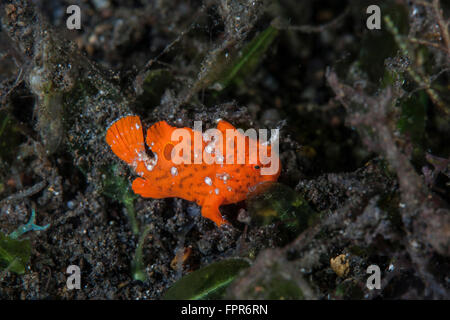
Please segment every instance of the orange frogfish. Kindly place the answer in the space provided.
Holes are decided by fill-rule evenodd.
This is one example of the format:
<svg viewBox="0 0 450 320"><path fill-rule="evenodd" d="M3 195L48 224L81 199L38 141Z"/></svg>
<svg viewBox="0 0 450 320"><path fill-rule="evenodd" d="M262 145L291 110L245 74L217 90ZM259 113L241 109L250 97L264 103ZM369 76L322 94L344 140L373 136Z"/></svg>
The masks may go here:
<svg viewBox="0 0 450 320"><path fill-rule="evenodd" d="M218 121L217 129L210 129L203 132L194 125L194 129L173 127L164 121L157 122L148 129L145 142L150 151L146 151L142 126L139 116L126 116L114 122L107 130L106 141L116 155L134 169L138 177L132 183L132 190L143 197L156 199L170 197L176 197L195 202L201 207L202 216L215 222L218 227L227 222L222 216L219 210L219 206L238 202L246 199L248 195L263 183L269 183L277 180L281 170L281 165L278 155L278 140L274 149L274 138L277 138L278 130L272 130L272 139L263 141L260 128L260 140L250 135L257 130L250 129L244 134L242 130L238 130L228 122L222 120Z"/></svg>

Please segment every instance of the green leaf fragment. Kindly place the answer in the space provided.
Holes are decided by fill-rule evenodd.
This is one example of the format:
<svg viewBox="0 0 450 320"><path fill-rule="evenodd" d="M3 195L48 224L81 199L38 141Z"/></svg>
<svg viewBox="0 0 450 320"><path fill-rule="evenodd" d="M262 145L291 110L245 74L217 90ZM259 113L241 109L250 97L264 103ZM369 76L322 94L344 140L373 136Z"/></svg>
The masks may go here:
<svg viewBox="0 0 450 320"><path fill-rule="evenodd" d="M233 281L240 271L249 267L250 265L248 261L240 258L233 258L214 263L193 272L185 276L174 284L164 295L162 299L169 300L177 300L181 299L186 300L213 299L220 298L227 286Z"/></svg>
<svg viewBox="0 0 450 320"><path fill-rule="evenodd" d="M28 262L30 258L31 252L31 244L29 239L19 240L11 238L7 236L0 232L0 270L4 271L8 270L14 272L18 274L23 274L25 271L25 266Z"/></svg>
<svg viewBox="0 0 450 320"><path fill-rule="evenodd" d="M247 197L247 207L253 223L257 225L267 225L280 220L287 228L295 232L299 232L312 225L317 217L316 212L311 208L303 197L290 188L280 183L272 183L268 186L262 185Z"/></svg>
<svg viewBox="0 0 450 320"><path fill-rule="evenodd" d="M165 91L170 85L173 81L173 77L169 70L162 69L156 69L154 70L150 70L145 76L142 86L142 94L138 98L139 103L147 107L154 107L160 104L161 98Z"/></svg>
<svg viewBox="0 0 450 320"><path fill-rule="evenodd" d="M17 125L11 116L5 111L0 111L0 159L7 162L11 162L13 161L18 150L18 148L23 139L20 133L19 129Z"/></svg>
<svg viewBox="0 0 450 320"><path fill-rule="evenodd" d="M135 216L134 201L137 197L132 191L129 183L126 177L122 176L118 174L118 165L112 165L101 169L105 177L103 180L102 191L103 194L115 200L121 202L125 206L130 224L133 232L135 235L139 234L139 228L137 220Z"/></svg>
<svg viewBox="0 0 450 320"><path fill-rule="evenodd" d="M424 137L425 131L426 121L427 117L426 112L428 101L428 97L424 91L421 91L402 101L401 106L401 114L400 118L398 122L398 126L402 133L406 133L410 134L413 142L421 145Z"/></svg>
<svg viewBox="0 0 450 320"><path fill-rule="evenodd" d="M228 53L224 53L219 62L218 67L216 67L216 75L211 77L214 77L212 88L221 91L232 83L240 84L246 76L252 73L263 59L264 55L278 34L278 30L271 26L270 26L253 39L240 51L236 53L230 58L228 57Z"/></svg>
<svg viewBox="0 0 450 320"><path fill-rule="evenodd" d="M140 236L138 244L136 248L134 257L131 266L133 279L139 281L146 281L147 279L147 275L145 271L143 252L143 248L145 241L145 239L149 233L151 229L148 225L144 230Z"/></svg>

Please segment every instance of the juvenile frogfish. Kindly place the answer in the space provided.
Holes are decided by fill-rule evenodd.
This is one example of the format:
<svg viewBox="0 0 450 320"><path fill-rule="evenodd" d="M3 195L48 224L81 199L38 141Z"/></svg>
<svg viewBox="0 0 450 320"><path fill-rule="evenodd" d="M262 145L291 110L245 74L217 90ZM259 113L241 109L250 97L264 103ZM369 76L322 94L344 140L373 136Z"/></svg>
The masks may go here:
<svg viewBox="0 0 450 320"><path fill-rule="evenodd" d="M215 222L218 227L227 222L222 216L219 210L219 206L238 202L246 199L249 194L262 184L277 181L281 170L281 164L277 152L272 150L273 140L255 139L223 120L218 120L217 129L209 129L204 134L201 130L174 127L163 121L155 123L148 129L145 142L150 151L146 151L142 126L139 116L126 116L112 123L106 132L106 141L116 155L134 169L138 177L132 183L132 190L143 197L157 199L171 197L176 197L195 202L200 206L202 216Z"/></svg>

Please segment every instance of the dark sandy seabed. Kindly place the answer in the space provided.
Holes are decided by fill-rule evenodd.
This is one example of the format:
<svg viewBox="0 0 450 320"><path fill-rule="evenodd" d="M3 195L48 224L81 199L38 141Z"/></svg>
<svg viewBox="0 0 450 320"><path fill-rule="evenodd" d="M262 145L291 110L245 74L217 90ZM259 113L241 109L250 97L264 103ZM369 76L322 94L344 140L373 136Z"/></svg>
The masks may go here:
<svg viewBox="0 0 450 320"><path fill-rule="evenodd" d="M267 299L449 299L450 183L449 69L450 65L449 6L445 1L311 1L160 0L7 1L0 4L0 299L159 299L165 297ZM139 114L145 127L164 119L172 125L192 127L195 120L202 120L206 127L215 127L214 119L223 118L239 128L280 128L280 156L283 168L278 183L265 195L249 196L248 200L220 208L231 225L220 229L200 215L200 209L194 203L179 199L144 199L133 194L129 186L135 174L113 154L104 141L105 130L112 121L126 114ZM11 233L29 220L32 208L36 208L36 225L51 225L44 231L30 231L14 239ZM82 13L81 30L66 29L66 7L77 3ZM81 290L67 290L66 267L77 264L81 270ZM381 30L368 30L366 7L374 4L381 8ZM381 272L381 290L369 290L366 285L368 266L377 264ZM182 278L183 283L168 293L168 289ZM206 285L199 282L208 273L211 280Z"/></svg>

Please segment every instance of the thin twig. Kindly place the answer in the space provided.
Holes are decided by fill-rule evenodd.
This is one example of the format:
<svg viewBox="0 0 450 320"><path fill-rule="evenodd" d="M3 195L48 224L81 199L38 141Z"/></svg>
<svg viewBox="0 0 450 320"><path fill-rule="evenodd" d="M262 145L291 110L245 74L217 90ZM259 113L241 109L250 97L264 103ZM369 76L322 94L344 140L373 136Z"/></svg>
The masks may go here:
<svg viewBox="0 0 450 320"><path fill-rule="evenodd" d="M1 103L3 106L6 102L7 97L11 94L12 91L16 89L23 80L22 74L23 72L23 68L20 68L19 72L14 83L10 89L4 94L2 96Z"/></svg>
<svg viewBox="0 0 450 320"><path fill-rule="evenodd" d="M406 70L410 76L419 86L424 87L426 92L437 108L440 112L447 116L450 114L450 111L435 90L431 87L431 83L430 79L416 71L415 69L410 66ZM392 35L402 54L406 56L411 56L410 51L406 42L395 25L390 16L386 15L384 18L387 28Z"/></svg>
<svg viewBox="0 0 450 320"><path fill-rule="evenodd" d="M442 38L445 45L447 49L447 54L450 55L450 37L448 27L448 20L447 23L444 19L440 5L439 0L434 0L433 3L433 10L434 10L441 33Z"/></svg>
<svg viewBox="0 0 450 320"><path fill-rule="evenodd" d="M26 197L32 196L40 191L45 187L46 183L46 181L42 181L38 183L27 189L18 192L7 197L0 201L0 206L3 205L8 202L20 200Z"/></svg>
<svg viewBox="0 0 450 320"><path fill-rule="evenodd" d="M408 94L409 97L416 92L421 90L425 90L429 89L432 82L436 80L439 76L446 72L450 72L450 68L444 68L437 73L429 77L429 79L430 83L428 85L420 86L416 88L410 92Z"/></svg>
<svg viewBox="0 0 450 320"><path fill-rule="evenodd" d="M347 15L350 11L349 7L347 7L342 14L337 17L329 22L326 23L321 25L315 26L308 25L298 26L288 26L284 27L275 22L273 25L276 28L281 30L283 29L302 32L305 33L320 33L328 29L333 27L337 27Z"/></svg>
<svg viewBox="0 0 450 320"><path fill-rule="evenodd" d="M407 40L413 43L422 44L420 45L430 46L447 53L448 51L441 45L437 43L431 42L426 40L415 38L407 38Z"/></svg>

